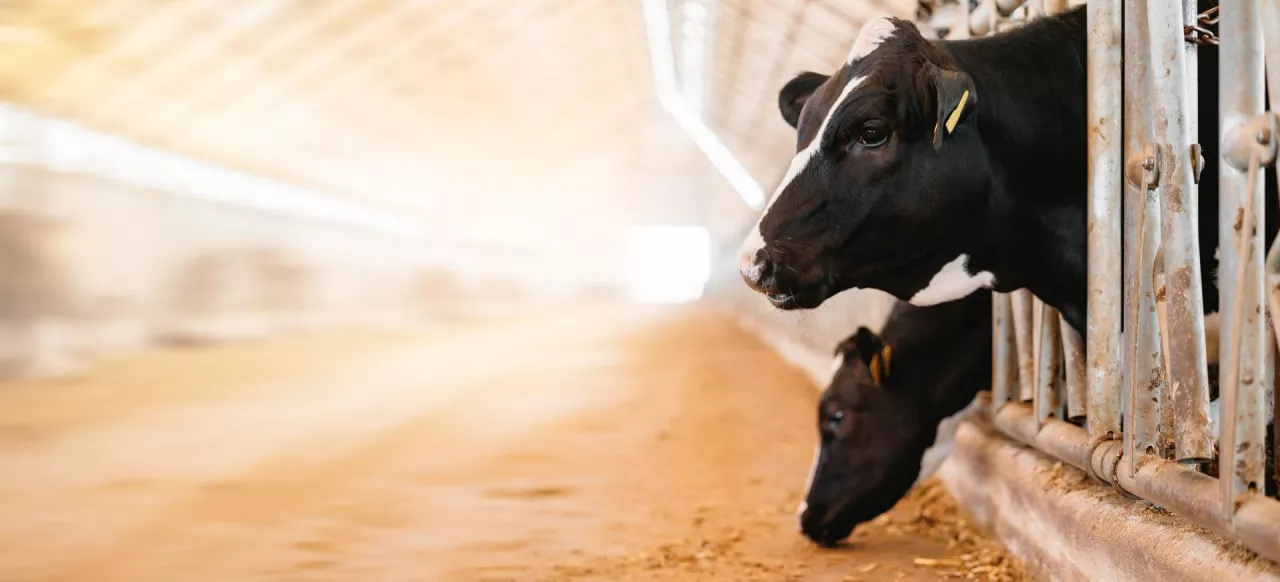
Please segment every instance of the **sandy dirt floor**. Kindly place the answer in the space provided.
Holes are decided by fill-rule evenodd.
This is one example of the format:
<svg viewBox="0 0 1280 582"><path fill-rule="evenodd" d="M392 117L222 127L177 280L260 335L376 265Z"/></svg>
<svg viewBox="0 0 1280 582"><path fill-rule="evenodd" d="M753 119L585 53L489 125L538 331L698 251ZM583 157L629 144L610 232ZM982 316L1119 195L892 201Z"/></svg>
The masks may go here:
<svg viewBox="0 0 1280 582"><path fill-rule="evenodd" d="M150 353L100 366L84 377L0 385L0 579L5 582L472 581L529 580L858 580L1015 579L1007 557L968 530L939 486L926 487L839 549L819 550L795 532L795 512L812 452L815 393L803 378L724 316L709 309L641 310L595 307L526 320L433 334L345 332Z"/></svg>

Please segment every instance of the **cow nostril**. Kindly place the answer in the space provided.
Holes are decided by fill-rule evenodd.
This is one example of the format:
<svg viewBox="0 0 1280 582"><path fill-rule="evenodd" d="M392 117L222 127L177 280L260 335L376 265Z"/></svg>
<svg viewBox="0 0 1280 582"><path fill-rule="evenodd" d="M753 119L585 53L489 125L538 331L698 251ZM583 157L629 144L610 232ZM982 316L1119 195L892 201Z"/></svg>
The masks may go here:
<svg viewBox="0 0 1280 582"><path fill-rule="evenodd" d="M747 284L758 291L767 292L772 285L773 274L776 268L762 249L752 253L745 253L739 257L739 266L741 275Z"/></svg>
<svg viewBox="0 0 1280 582"><path fill-rule="evenodd" d="M764 282L773 278L776 267L775 263L769 259L762 249L756 257L755 262L759 271L758 282Z"/></svg>

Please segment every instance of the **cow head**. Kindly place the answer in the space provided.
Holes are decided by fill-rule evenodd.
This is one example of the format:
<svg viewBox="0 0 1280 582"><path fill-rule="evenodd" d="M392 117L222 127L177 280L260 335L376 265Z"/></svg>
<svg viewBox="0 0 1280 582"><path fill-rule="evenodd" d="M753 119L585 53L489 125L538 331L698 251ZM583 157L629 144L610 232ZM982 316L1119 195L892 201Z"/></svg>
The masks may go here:
<svg viewBox="0 0 1280 582"><path fill-rule="evenodd" d="M872 21L861 29L846 63L830 77L806 71L783 87L778 102L784 119L798 131L797 154L738 257L743 280L781 309L809 309L848 288L878 288L917 305L930 305L953 300L995 283L990 272L971 273L968 250L980 236L991 184L991 166L976 126L975 104L981 99L973 80L907 21L886 18Z"/></svg>
<svg viewBox="0 0 1280 582"><path fill-rule="evenodd" d="M837 348L837 369L819 404L818 423L820 438L804 499L798 511L799 528L805 536L824 546L832 546L850 535L854 527L885 512L906 494L920 474L922 459L936 437L936 424L923 417L920 399L903 388L893 370L892 348L882 343L877 335L864 327Z"/></svg>

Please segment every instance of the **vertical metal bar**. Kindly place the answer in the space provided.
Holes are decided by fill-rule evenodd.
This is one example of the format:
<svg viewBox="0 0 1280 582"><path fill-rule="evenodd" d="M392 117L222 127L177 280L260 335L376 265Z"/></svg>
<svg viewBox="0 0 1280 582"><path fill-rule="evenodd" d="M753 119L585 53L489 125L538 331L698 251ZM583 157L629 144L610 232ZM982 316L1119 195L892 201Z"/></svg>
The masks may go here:
<svg viewBox="0 0 1280 582"><path fill-rule="evenodd" d="M1124 144L1126 164L1125 197L1125 326L1127 387L1128 395L1124 428L1125 450L1132 476L1137 452L1160 454L1163 448L1159 443L1160 403L1164 382L1164 366L1158 318L1155 314L1155 297L1152 276L1159 235L1160 214L1158 197L1149 185L1150 170L1144 167L1144 146L1151 138L1150 113L1152 105L1147 68L1148 59L1145 8L1144 0L1126 0L1124 14Z"/></svg>
<svg viewBox="0 0 1280 582"><path fill-rule="evenodd" d="M1044 0L1029 0L1026 5L1026 12L1025 16L1027 21L1040 17L1046 14L1044 4Z"/></svg>
<svg viewBox="0 0 1280 582"><path fill-rule="evenodd" d="M1018 367L1019 389L1015 396L1018 401L1028 402L1033 400L1034 384L1033 327L1033 301L1034 297L1028 290L1022 289L1010 293L1012 306L1018 361Z"/></svg>
<svg viewBox="0 0 1280 582"><path fill-rule="evenodd" d="M1060 321L1059 326L1061 333L1066 386L1066 419L1072 422L1079 422L1087 417L1086 353L1083 341L1079 333L1064 321Z"/></svg>
<svg viewBox="0 0 1280 582"><path fill-rule="evenodd" d="M1198 78L1198 45L1190 43L1184 43L1185 67L1185 85L1188 89L1185 96L1186 118L1187 130L1193 142L1197 142L1199 134L1198 105ZM1198 0L1181 0L1183 9L1183 25L1198 24Z"/></svg>
<svg viewBox="0 0 1280 582"><path fill-rule="evenodd" d="M1210 433L1207 364L1204 342L1203 293L1201 289L1196 210L1196 190L1192 175L1190 137L1186 120L1185 96L1187 92L1184 44L1181 7L1172 3L1150 2L1147 6L1155 104L1153 117L1159 153L1160 189L1162 196L1162 252L1165 272L1167 324L1163 331L1168 340L1169 379L1177 418L1175 447L1177 460L1184 462L1204 462L1213 456L1213 439ZM1090 354L1097 354L1091 344Z"/></svg>
<svg viewBox="0 0 1280 582"><path fill-rule="evenodd" d="M1264 294L1262 276L1264 242L1259 216L1263 208L1263 180L1258 179L1265 170L1255 166L1253 184L1249 184L1249 174L1226 160L1225 147L1220 179L1220 206L1223 223L1219 227L1219 285L1223 299L1219 352L1224 378L1221 384L1219 473L1225 513L1233 518L1236 497L1265 483L1265 395L1263 391L1265 317L1261 307ZM1264 111L1263 41L1258 0L1241 0L1220 14L1220 58L1225 67L1219 81L1220 106L1223 134L1255 145L1258 140L1253 131L1230 131L1234 127L1251 122Z"/></svg>
<svg viewBox="0 0 1280 582"><path fill-rule="evenodd" d="M993 388L992 411L993 416L1003 404L1013 399L1017 383L1016 337L1014 331L1012 306L1010 295L1002 293L993 293L993 325L992 329L993 349Z"/></svg>
<svg viewBox="0 0 1280 582"><path fill-rule="evenodd" d="M1051 307L1042 303L1038 306L1041 314L1038 323L1038 331L1039 341L1037 359L1037 373L1036 377L1037 393L1034 404L1037 420L1042 423L1047 420L1058 416L1060 407L1060 397L1059 382L1062 372L1062 346L1059 314Z"/></svg>
<svg viewBox="0 0 1280 582"><path fill-rule="evenodd" d="M1261 10L1261 18L1264 34L1266 77L1268 92L1271 97L1271 111L1280 110L1280 59L1280 1L1271 0L1264 3ZM1280 275L1276 267L1280 260L1280 245L1273 245L1265 264L1265 288L1269 290L1267 300L1272 328L1275 334L1280 334ZM1268 393L1272 400L1272 440L1274 474L1273 478L1280 484L1280 429L1275 425L1280 419L1280 394L1276 394L1276 387L1280 385L1280 365L1275 361L1280 356L1273 349L1269 353L1268 359L1277 370L1272 375L1272 386ZM1280 180L1280 163L1276 163L1274 169L1278 180ZM1268 334L1273 343L1280 343L1276 335Z"/></svg>
<svg viewBox="0 0 1280 582"><path fill-rule="evenodd" d="M954 27L953 30L956 31L956 38L961 39L972 38L971 23L971 11L969 2L966 0L960 2L960 24Z"/></svg>
<svg viewBox="0 0 1280 582"><path fill-rule="evenodd" d="M1123 94L1121 84L1115 81L1122 78L1121 15L1120 0L1093 0L1087 6L1088 34L1087 84L1089 131L1088 294L1087 347L1089 375L1088 429L1091 436L1120 433L1120 373L1118 353L1120 336L1122 279L1120 270L1122 166L1120 119Z"/></svg>
<svg viewBox="0 0 1280 582"><path fill-rule="evenodd" d="M1280 486L1280 468L1275 460L1280 451L1280 431L1275 430L1274 424L1277 417L1275 408L1280 402L1276 399L1277 357L1277 338L1269 332L1270 328L1268 325L1268 332L1264 333L1265 341L1265 354L1264 363L1266 370L1264 374L1264 407L1271 406L1271 410L1268 410L1271 442L1265 442L1263 447L1270 447L1273 461L1272 474L1267 476Z"/></svg>
<svg viewBox="0 0 1280 582"><path fill-rule="evenodd" d="M1043 302L1037 297L1032 295L1031 306L1032 313L1031 330L1031 344L1030 351L1032 355L1032 375L1030 381L1032 396L1031 402L1033 413L1036 409L1036 402L1040 397L1039 380L1041 375L1040 368L1042 360L1041 355L1041 329L1040 324L1042 317Z"/></svg>
<svg viewBox="0 0 1280 582"><path fill-rule="evenodd" d="M1162 252L1158 250L1153 261L1151 274L1152 286L1156 308L1157 326L1159 335L1160 351L1164 382L1159 397L1159 413L1160 417L1158 443L1160 447L1159 455L1170 460L1175 457L1176 425L1176 410L1170 385L1169 342L1168 334L1164 332L1168 327L1165 274ZM1155 206L1160 207L1159 192L1155 191Z"/></svg>
<svg viewBox="0 0 1280 582"><path fill-rule="evenodd" d="M1280 98L1280 35L1280 3L1273 0L1266 0L1261 7L1261 16L1264 39L1271 39L1268 43L1264 40L1266 71L1266 81L1272 101L1271 106L1271 111L1280 111L1280 106L1277 102ZM1280 177L1280 164L1276 164L1274 168Z"/></svg>

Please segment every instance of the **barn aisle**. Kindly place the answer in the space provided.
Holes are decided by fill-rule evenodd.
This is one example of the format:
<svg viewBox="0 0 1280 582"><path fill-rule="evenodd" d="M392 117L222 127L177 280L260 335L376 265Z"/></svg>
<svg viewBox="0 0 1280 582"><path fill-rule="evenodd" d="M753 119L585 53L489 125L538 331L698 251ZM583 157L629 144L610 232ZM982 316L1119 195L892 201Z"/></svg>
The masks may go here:
<svg viewBox="0 0 1280 582"><path fill-rule="evenodd" d="M955 530L921 531L920 520L947 525L946 499L923 494L841 550L819 551L794 532L794 513L811 455L813 392L802 377L716 310L692 307L666 311L599 306L443 333L334 332L222 346L160 351L106 364L80 379L0 384L0 580L13 581L121 582L563 580L933 580L960 549L948 547Z"/></svg>

